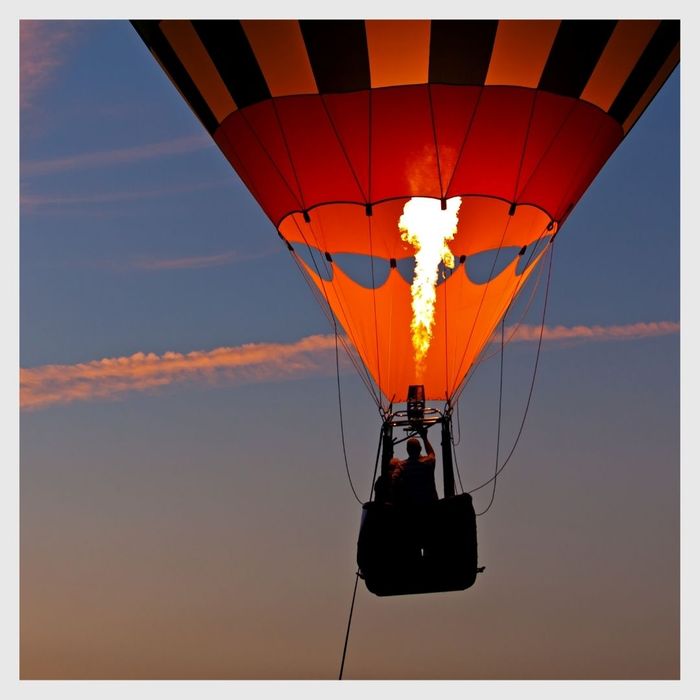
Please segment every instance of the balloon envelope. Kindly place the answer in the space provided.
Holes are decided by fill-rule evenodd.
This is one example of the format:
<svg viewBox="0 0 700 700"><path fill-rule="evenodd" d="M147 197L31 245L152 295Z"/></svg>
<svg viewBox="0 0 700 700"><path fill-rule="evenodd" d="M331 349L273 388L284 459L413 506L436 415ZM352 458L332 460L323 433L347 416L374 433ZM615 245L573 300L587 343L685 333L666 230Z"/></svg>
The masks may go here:
<svg viewBox="0 0 700 700"><path fill-rule="evenodd" d="M680 22L673 20L212 20L133 21L135 28L275 226L324 304L341 324L385 402L405 402L408 384L423 383L427 399L448 400L455 395L502 317L542 257L543 244L555 234L591 182L679 62ZM398 222L407 201L420 196L441 202L460 197L457 231L449 246L458 264L443 273L436 290L432 341L424 362L416 362L411 334L412 310L411 283L401 273L401 261L414 255L413 247L402 240ZM489 251L493 252L492 274L478 281L470 271L472 259ZM369 273L360 280L343 261L360 255Z"/></svg>

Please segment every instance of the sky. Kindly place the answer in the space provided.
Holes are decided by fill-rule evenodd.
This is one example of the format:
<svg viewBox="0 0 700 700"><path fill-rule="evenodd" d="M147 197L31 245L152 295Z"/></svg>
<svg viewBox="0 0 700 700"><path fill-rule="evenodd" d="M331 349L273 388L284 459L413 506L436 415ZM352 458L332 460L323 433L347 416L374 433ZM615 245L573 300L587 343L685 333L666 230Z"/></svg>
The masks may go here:
<svg viewBox="0 0 700 700"><path fill-rule="evenodd" d="M24 22L20 28L20 643L20 676L24 679L257 679L328 680L337 677L353 587L360 508L348 483L341 446L334 346L330 328L271 225L126 21ZM479 563L487 568L469 591L381 599L358 587L344 676L349 680L677 679L680 666L680 74L678 68L572 212L556 241L543 345L525 431L498 484L493 506L478 521ZM495 357L481 366L460 400L458 464L466 490L490 478L495 457L499 366ZM363 499L369 490L380 419L360 380L343 364L340 374L350 476ZM522 417L537 349L532 331L506 349L502 451L513 443ZM527 324L538 326L543 301L540 293ZM476 511L488 505L490 490L474 494Z"/></svg>

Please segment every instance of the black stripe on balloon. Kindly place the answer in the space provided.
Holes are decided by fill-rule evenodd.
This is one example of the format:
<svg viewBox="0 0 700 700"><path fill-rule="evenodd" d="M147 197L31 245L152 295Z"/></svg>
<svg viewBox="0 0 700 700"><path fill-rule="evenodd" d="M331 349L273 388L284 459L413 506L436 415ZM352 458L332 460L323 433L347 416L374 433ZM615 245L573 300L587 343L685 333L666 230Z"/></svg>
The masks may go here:
<svg viewBox="0 0 700 700"><path fill-rule="evenodd" d="M483 85L488 71L499 20L432 20L431 25L429 70L429 82L464 85Z"/></svg>
<svg viewBox="0 0 700 700"><path fill-rule="evenodd" d="M617 20L563 20L560 25L538 85L539 89L570 97L579 97L589 80L617 24Z"/></svg>
<svg viewBox="0 0 700 700"><path fill-rule="evenodd" d="M634 109L680 40L680 20L663 20L651 38L648 44L609 110L609 114L622 124Z"/></svg>
<svg viewBox="0 0 700 700"><path fill-rule="evenodd" d="M369 89L371 85L369 60L364 20L300 20L299 23L319 92L323 93L346 92Z"/></svg>
<svg viewBox="0 0 700 700"><path fill-rule="evenodd" d="M159 27L159 22L150 20L138 20L130 22L146 45L155 55L205 128L210 134L214 133L219 125L218 121L184 67Z"/></svg>
<svg viewBox="0 0 700 700"><path fill-rule="evenodd" d="M239 20L193 20L192 24L238 108L243 108L270 98L270 92L265 79Z"/></svg>

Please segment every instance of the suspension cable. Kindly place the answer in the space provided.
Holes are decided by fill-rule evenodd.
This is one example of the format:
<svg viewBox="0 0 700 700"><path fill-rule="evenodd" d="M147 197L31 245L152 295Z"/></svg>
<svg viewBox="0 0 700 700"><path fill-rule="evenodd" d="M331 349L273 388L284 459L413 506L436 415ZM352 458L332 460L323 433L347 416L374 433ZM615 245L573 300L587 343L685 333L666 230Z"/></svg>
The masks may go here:
<svg viewBox="0 0 700 700"><path fill-rule="evenodd" d="M538 366L541 349L544 330L546 313L551 277L554 246L554 237L550 242L550 253L541 324L536 356L528 398L519 430L514 443L507 457L504 462L495 472L493 477L469 491L470 494L474 493L494 481L508 463L514 452L522 434L532 398Z"/></svg>
<svg viewBox="0 0 700 700"><path fill-rule="evenodd" d="M351 624L354 608L356 593L360 576L359 569L355 572L355 581L347 626L339 674L338 680L342 680L343 673L349 637Z"/></svg>
<svg viewBox="0 0 700 700"><path fill-rule="evenodd" d="M338 401L342 448L346 472L349 484L354 496L358 503L362 504L361 500L357 494L350 473L347 454L344 431L344 426L340 377L339 361L338 336L337 327L334 328L335 346L336 376L337 382Z"/></svg>
<svg viewBox="0 0 700 700"><path fill-rule="evenodd" d="M494 474L492 482L493 486L489 503L484 510L476 514L476 516L484 515L490 508L494 502L496 489L499 460L499 456L501 432L502 410L503 384L504 356L505 332L505 314L501 321L500 365L499 388L498 413L497 430L496 455L495 459Z"/></svg>
<svg viewBox="0 0 700 700"><path fill-rule="evenodd" d="M456 450L455 446L461 442L461 432L459 441L456 443L454 439L453 431L452 426L452 418L450 415L450 439L452 451L453 459L453 464L455 468L457 475L460 488L460 493L464 493L464 487L461 479L461 475L457 459ZM458 405L457 403L458 423L459 427L459 418Z"/></svg>
<svg viewBox="0 0 700 700"><path fill-rule="evenodd" d="M384 432L384 426L380 431L379 441L376 454L374 467L372 479L370 485L370 490L367 501L372 501L373 488L375 481L383 442Z"/></svg>
<svg viewBox="0 0 700 700"><path fill-rule="evenodd" d="M345 639L338 680L342 680L344 666L347 650L349 636L354 607L357 588L360 575L359 567L355 574L356 578L353 593L347 626ZM369 502L372 498L372 491L376 475L383 443L384 431L383 425L380 433L372 480L370 486L370 493L368 497Z"/></svg>
<svg viewBox="0 0 700 700"><path fill-rule="evenodd" d="M458 437L456 441L454 439L454 435L452 435L452 440L453 446L461 444L461 423L460 414L459 399L455 403L455 410L457 417L457 421Z"/></svg>

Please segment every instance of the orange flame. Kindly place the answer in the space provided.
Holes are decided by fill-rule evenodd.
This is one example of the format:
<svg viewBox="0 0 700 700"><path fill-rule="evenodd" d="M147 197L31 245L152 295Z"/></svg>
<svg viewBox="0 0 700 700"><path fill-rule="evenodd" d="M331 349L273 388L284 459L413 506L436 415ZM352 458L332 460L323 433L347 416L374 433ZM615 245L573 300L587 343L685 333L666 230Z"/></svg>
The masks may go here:
<svg viewBox="0 0 700 700"><path fill-rule="evenodd" d="M411 288L413 317L411 323L412 339L417 377L423 373L425 359L431 343L434 321L438 267L441 260L447 267L454 268L454 257L448 246L448 241L452 240L457 231L458 213L461 203L461 197L455 197L446 201L446 209L442 211L440 201L435 199L414 197L407 202L398 223L402 240L413 245L415 260L414 277Z"/></svg>

